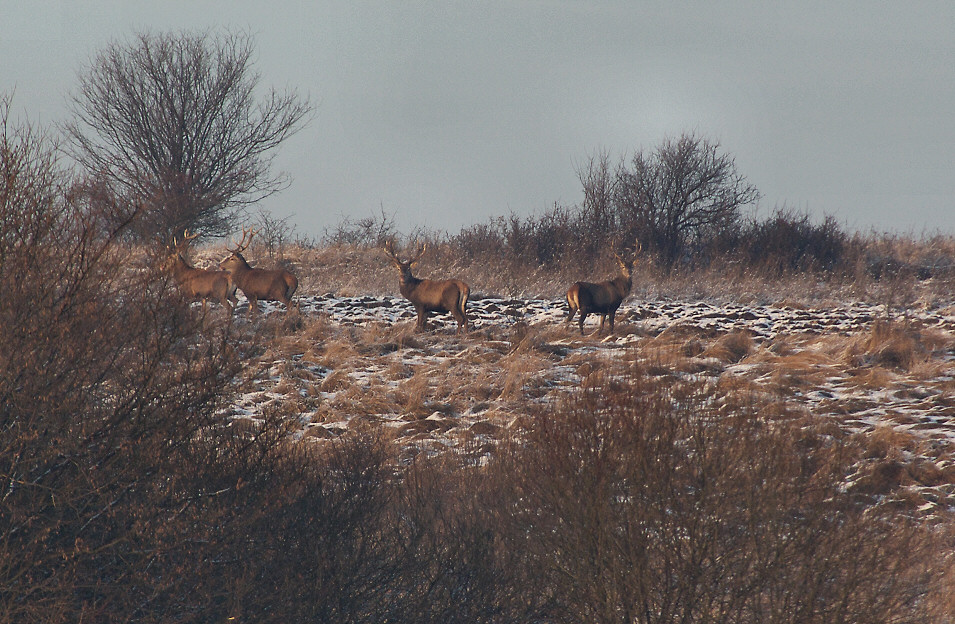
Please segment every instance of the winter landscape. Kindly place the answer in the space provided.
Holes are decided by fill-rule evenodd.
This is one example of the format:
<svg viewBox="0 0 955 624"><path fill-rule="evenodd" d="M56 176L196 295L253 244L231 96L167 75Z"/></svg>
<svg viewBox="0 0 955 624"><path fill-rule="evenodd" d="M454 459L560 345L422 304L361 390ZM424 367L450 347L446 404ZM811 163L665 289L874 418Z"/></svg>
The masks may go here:
<svg viewBox="0 0 955 624"><path fill-rule="evenodd" d="M314 19L329 26L327 42L292 13L293 28L283 89L267 88L254 35L233 29L130 31L89 52L51 127L39 126L35 109L21 112L16 88L0 94L0 624L96 622L299 622L445 624L893 623L950 624L955 620L955 238L947 227L952 32L929 10L873 21L874 10L847 10L840 25L814 9L807 25L773 10L611 6L595 11L575 3L478 3L470 16L425 5L343 6ZM316 130L291 160L306 185L279 170L278 149L308 127ZM779 59L808 58L806 77L750 64L777 46ZM509 87L496 82L524 47L533 51ZM712 41L704 30L732 52L700 71ZM888 31L911 14L910 36L886 46ZM321 95L300 94L294 83L321 74ZM769 195L742 164L782 183ZM647 60L650 74L634 77L629 59ZM574 194L556 171L572 161ZM588 19L600 45L577 38ZM637 53L637 23L654 44ZM501 38L483 40L489 12ZM644 89L646 75L658 75L664 88ZM860 67L895 73L869 79ZM618 27L619 49L603 35ZM920 233L891 229L921 223Z"/></svg>
<svg viewBox="0 0 955 624"><path fill-rule="evenodd" d="M249 387L227 411L232 418L256 420L264 408L283 409L296 415L302 436L323 439L338 436L352 425L385 425L409 453L450 451L474 442L491 445L509 428L519 425L522 403L528 399L542 405L587 383L588 376L625 364L640 363L661 376L690 377L743 392L765 395L831 422L843 435L882 439L892 453L867 459L855 478L869 479L880 495L899 497L921 512L955 509L955 306L904 309L861 301L751 304L680 299L627 300L618 311L617 331L612 335L598 332L598 318L590 317L582 337L575 323L567 323L567 301L481 296L468 302L472 331L460 336L449 314L431 315L432 332L414 333L415 310L410 302L396 295L337 296L304 292L297 298L304 330L276 342L248 371ZM280 305L261 306L272 319L284 313ZM236 312L242 325L249 305L243 300ZM894 468L895 473L876 485L873 481Z"/></svg>

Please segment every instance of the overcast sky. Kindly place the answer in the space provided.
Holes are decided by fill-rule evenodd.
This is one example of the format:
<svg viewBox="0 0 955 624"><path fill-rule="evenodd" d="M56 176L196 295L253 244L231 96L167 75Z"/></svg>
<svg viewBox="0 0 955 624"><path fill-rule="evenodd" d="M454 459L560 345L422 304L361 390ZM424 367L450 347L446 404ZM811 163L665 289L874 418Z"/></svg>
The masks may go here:
<svg viewBox="0 0 955 624"><path fill-rule="evenodd" d="M454 231L507 213L538 214L554 204L575 205L582 196L576 170L599 149L621 156L689 130L720 142L744 176L762 192L760 215L782 205L838 218L849 229L955 233L955 2L787 2L580 2L248 1L0 0L0 92L15 90L14 110L45 126L65 119L67 95L97 49L136 32L227 27L254 33L263 83L307 94L317 106L311 125L283 145L276 164L293 178L289 188L263 203L279 218L289 217L299 233L319 235L345 217L362 218L381 212L394 216L402 232L421 226Z"/></svg>

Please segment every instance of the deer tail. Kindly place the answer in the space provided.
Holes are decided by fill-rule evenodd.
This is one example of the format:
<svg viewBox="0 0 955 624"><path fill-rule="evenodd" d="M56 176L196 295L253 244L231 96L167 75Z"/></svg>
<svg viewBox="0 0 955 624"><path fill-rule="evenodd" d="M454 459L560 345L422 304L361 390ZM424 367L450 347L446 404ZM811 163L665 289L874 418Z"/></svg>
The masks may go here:
<svg viewBox="0 0 955 624"><path fill-rule="evenodd" d="M566 298L569 309L568 320L573 317L573 316L579 308L579 295L580 287L578 283L576 283L570 287L566 294Z"/></svg>
<svg viewBox="0 0 955 624"><path fill-rule="evenodd" d="M462 286L459 290L459 301L458 301L461 312L466 315L466 306L469 298L470 292L470 287L466 284L462 284Z"/></svg>

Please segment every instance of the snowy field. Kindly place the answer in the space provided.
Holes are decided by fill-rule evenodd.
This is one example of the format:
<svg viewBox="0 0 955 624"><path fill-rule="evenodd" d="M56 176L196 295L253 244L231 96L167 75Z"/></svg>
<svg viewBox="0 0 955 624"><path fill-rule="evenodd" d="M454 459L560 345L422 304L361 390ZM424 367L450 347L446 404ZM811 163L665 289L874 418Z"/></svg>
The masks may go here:
<svg viewBox="0 0 955 624"><path fill-rule="evenodd" d="M250 363L244 390L228 414L235 419L259 419L270 408L295 417L301 425L301 436L323 441L351 427L370 424L386 426L414 452L490 448L532 405L541 406L585 382L587 377L618 363L639 362L664 375L692 377L771 396L836 424L847 435L874 435L889 440L886 450L874 453L872 470L885 470L886 462L905 465L892 485L917 491L917 507L955 506L955 308L894 310L859 302L813 308L796 305L740 305L691 301L642 301L631 298L619 309L614 336L594 334L600 318L588 317L584 336L565 322L566 304L558 300L482 298L468 303L472 329L466 336L456 336L450 315L432 315L430 331L414 333L415 310L404 298L388 296L337 297L330 294L298 297L302 318L300 328L277 340L258 361ZM286 316L279 306L260 304L263 315L252 323L278 322ZM236 323L248 328L247 303L240 297Z"/></svg>

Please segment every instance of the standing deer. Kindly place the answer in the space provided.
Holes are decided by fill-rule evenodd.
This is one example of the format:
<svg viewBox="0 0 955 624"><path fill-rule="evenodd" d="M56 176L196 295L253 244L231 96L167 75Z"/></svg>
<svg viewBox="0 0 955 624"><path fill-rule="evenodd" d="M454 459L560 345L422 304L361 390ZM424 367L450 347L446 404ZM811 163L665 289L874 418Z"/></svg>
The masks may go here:
<svg viewBox="0 0 955 624"><path fill-rule="evenodd" d="M228 249L232 254L220 263L220 268L228 273L233 283L244 293L250 304L249 313L250 317L258 312L258 300L273 301L280 301L285 304L287 313L292 309L292 297L298 286L298 279L289 272L283 269L270 270L253 268L247 262L241 252L248 247L257 231L253 229L247 231L244 227L242 241L235 245L235 249Z"/></svg>
<svg viewBox="0 0 955 624"><path fill-rule="evenodd" d="M400 273L399 288L401 294L413 304L417 312L416 330L424 330L429 312L450 312L458 324L457 332L467 331L469 323L466 312L466 307L470 292L470 286L458 279L438 280L420 279L412 276L412 267L426 251L427 245L419 245L411 258L403 262L395 252L393 241L388 241L385 245L384 250Z"/></svg>
<svg viewBox="0 0 955 624"><path fill-rule="evenodd" d="M184 254L190 242L197 237L198 233L190 235L186 229L183 234L183 241L179 243L174 236L172 245L167 245L168 255L162 265L163 269L171 273L184 296L192 300L202 300L204 314L207 299L214 299L220 302L227 310L231 318L234 307L238 302L235 295L236 287L231 281L227 272L201 269L191 266L185 259Z"/></svg>
<svg viewBox="0 0 955 624"><path fill-rule="evenodd" d="M598 283L592 283L580 281L573 284L567 292L566 297L569 307L567 322L571 322L576 312L580 313L578 322L581 334L584 334L583 327L585 319L588 314L601 314L601 321L597 333L603 330L605 320L609 317L609 334L613 333L616 311L632 289L632 270L641 248L639 241L635 250L627 259L619 256L612 243L611 250L620 268L621 274L614 279Z"/></svg>

